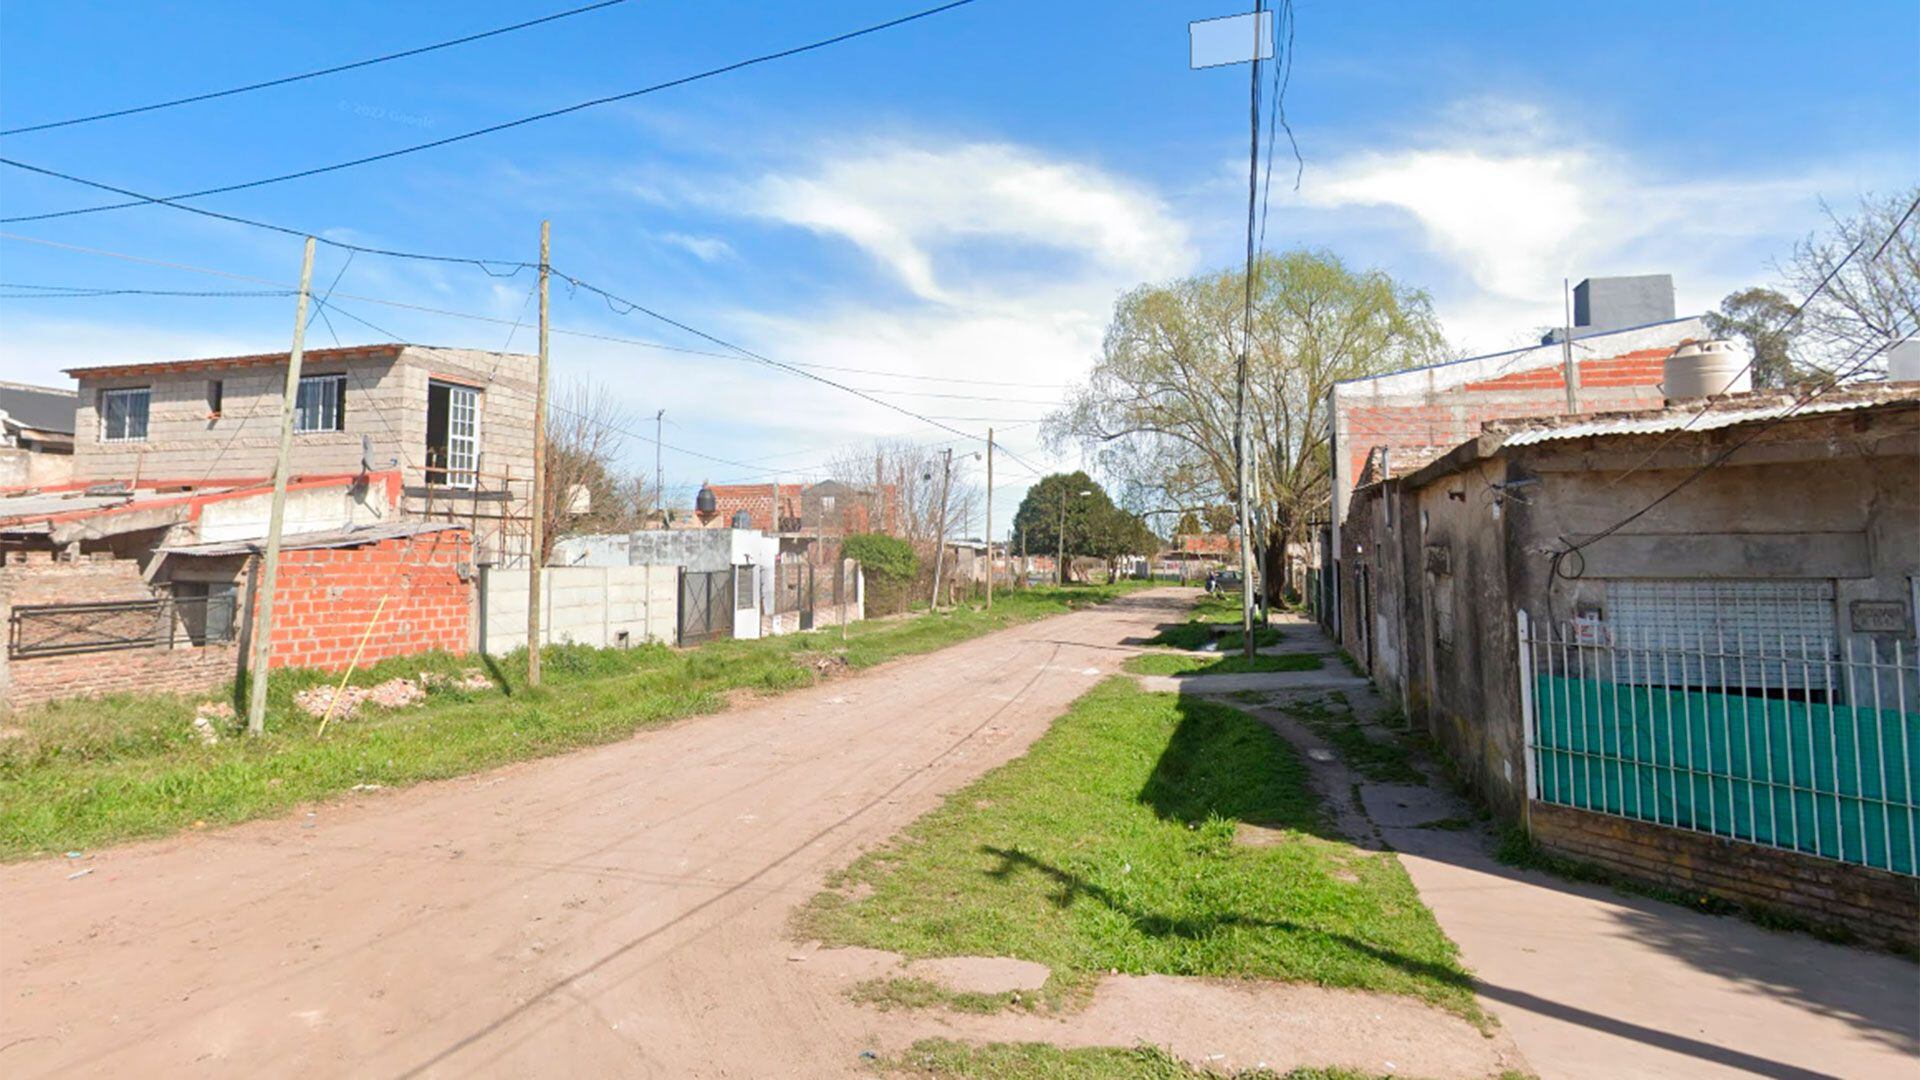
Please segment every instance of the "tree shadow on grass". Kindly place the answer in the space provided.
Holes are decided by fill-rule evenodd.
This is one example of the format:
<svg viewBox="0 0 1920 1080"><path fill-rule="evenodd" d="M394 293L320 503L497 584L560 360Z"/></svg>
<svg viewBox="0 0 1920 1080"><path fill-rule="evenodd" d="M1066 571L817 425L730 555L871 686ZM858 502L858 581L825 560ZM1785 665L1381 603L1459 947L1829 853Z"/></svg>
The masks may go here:
<svg viewBox="0 0 1920 1080"><path fill-rule="evenodd" d="M1052 880L1058 887L1049 900L1063 910L1083 898L1093 900L1127 919L1136 931L1149 937L1203 940L1224 930L1245 928L1273 930L1301 938L1318 939L1373 958L1413 976L1471 992L1475 984L1470 976L1455 968L1414 957L1345 934L1309 927L1293 921L1227 911L1196 918L1170 916L1136 907L1104 887L1077 874L1020 850L983 845L980 850L999 859L999 865L985 872L989 877L1003 882L1024 871L1036 872Z"/></svg>
<svg viewBox="0 0 1920 1080"><path fill-rule="evenodd" d="M1163 819L1196 826L1216 817L1267 828L1290 828L1327 839L1343 839L1312 788L1308 769L1293 749L1262 722L1230 706L1183 694L1177 701L1180 719L1137 798Z"/></svg>

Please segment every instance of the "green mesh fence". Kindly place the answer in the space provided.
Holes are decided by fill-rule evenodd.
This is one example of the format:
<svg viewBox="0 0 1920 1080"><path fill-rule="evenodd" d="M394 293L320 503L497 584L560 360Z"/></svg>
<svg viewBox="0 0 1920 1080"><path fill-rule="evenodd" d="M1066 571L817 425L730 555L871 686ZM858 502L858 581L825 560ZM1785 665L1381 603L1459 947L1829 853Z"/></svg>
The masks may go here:
<svg viewBox="0 0 1920 1080"><path fill-rule="evenodd" d="M1542 801L1719 835L1913 875L1920 873L1916 863L1916 776L1920 774L1920 712L1653 687L1547 674L1536 677L1535 781Z"/></svg>

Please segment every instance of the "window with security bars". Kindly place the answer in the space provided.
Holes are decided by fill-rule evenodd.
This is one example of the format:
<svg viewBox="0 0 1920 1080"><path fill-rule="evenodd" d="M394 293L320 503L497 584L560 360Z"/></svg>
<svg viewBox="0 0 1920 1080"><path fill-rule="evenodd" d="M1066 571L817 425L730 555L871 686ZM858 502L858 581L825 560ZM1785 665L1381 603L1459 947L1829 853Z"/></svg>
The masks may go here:
<svg viewBox="0 0 1920 1080"><path fill-rule="evenodd" d="M1605 624L1617 677L1637 683L1702 685L1725 680L1744 686L1778 690L1814 688L1819 664L1836 656L1836 607L1833 581L1804 579L1776 580L1639 579L1607 582Z"/></svg>
<svg viewBox="0 0 1920 1080"><path fill-rule="evenodd" d="M296 395L295 412L295 432L328 432L345 430L344 405L346 378L344 374L302 376Z"/></svg>

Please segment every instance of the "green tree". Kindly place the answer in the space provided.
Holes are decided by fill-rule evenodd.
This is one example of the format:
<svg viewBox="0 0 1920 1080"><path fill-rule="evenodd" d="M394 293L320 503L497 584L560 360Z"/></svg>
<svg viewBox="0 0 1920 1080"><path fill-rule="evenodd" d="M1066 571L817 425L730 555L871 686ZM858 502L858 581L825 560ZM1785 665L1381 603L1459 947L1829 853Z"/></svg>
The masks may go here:
<svg viewBox="0 0 1920 1080"><path fill-rule="evenodd" d="M1048 423L1047 433L1055 442L1076 442L1095 456L1104 473L1159 495L1163 509L1180 511L1232 503L1237 493L1233 444L1236 358L1242 349L1244 272L1230 270L1141 288L1120 298L1089 380ZM1264 257L1255 264L1248 411L1256 497L1270 525L1270 542L1284 544L1305 537L1305 522L1326 505L1330 476L1328 391L1340 380L1432 362L1443 356L1443 340L1426 293L1399 284L1382 271L1355 271L1329 252L1298 250Z"/></svg>
<svg viewBox="0 0 1920 1080"><path fill-rule="evenodd" d="M1117 516L1132 517L1115 506L1105 490L1083 471L1049 474L1029 488L1014 518L1013 547L1023 546L1032 554L1057 555L1061 548L1061 525L1065 521L1065 551L1068 558L1083 556L1111 558L1113 524ZM1068 580L1065 560L1059 568L1059 579L1063 584Z"/></svg>
<svg viewBox="0 0 1920 1080"><path fill-rule="evenodd" d="M1796 382L1795 364L1791 355L1794 333L1791 323L1795 310L1793 302L1779 291L1763 287L1751 287L1733 292L1723 299L1717 312L1709 312L1703 317L1709 331L1719 337L1736 338L1745 342L1753 354L1753 383L1759 387L1784 387Z"/></svg>

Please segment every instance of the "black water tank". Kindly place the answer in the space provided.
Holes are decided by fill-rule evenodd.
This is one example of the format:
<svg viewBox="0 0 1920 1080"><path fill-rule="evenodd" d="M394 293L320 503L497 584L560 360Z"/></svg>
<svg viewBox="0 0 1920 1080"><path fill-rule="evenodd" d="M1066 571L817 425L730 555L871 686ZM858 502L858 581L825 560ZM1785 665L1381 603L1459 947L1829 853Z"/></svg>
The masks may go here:
<svg viewBox="0 0 1920 1080"><path fill-rule="evenodd" d="M702 488L697 492L695 509L699 514L711 514L717 512L717 497L710 487L703 483Z"/></svg>

